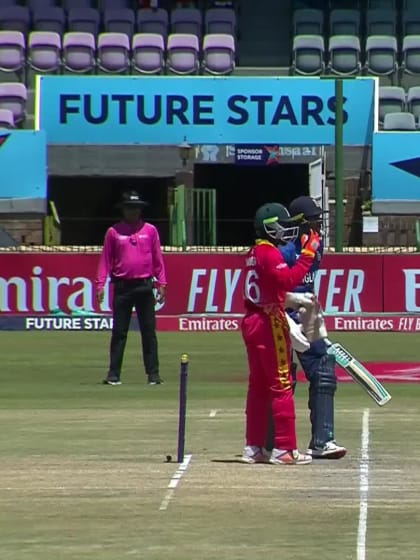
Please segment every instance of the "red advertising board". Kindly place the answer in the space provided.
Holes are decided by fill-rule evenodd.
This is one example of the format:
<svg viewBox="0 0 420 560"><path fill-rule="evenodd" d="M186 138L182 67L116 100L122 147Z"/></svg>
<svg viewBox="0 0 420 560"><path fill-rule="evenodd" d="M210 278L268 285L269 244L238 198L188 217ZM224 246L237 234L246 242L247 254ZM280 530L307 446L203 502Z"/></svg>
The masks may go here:
<svg viewBox="0 0 420 560"><path fill-rule="evenodd" d="M384 312L416 313L420 312L420 255L390 255L384 257L383 272L384 294Z"/></svg>
<svg viewBox="0 0 420 560"><path fill-rule="evenodd" d="M63 253L57 254L28 253L24 254L0 254L0 314L5 315L28 315L47 314L58 308L66 312L80 310L105 313L110 311L111 292L108 284L104 303L99 307L95 300L94 279L98 258L98 254ZM236 254L166 254L165 259L169 286L167 300L164 306L158 309L160 315L176 315L204 313L225 314L243 312L242 295L244 255ZM388 281L383 271L384 257L379 255L326 255L316 279L316 284L320 299L327 313L337 314L350 312L363 313L382 313L384 309L384 293L388 294L391 289L384 281ZM393 289L398 296L392 311L403 311L404 293L404 274L396 274L392 278ZM406 257L389 257L395 259L395 267L403 268L398 260Z"/></svg>

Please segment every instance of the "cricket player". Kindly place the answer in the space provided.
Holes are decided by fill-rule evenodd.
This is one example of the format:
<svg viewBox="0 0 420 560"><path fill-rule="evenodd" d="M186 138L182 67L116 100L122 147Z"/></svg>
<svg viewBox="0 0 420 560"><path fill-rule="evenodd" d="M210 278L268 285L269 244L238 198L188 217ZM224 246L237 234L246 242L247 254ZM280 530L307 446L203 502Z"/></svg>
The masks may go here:
<svg viewBox="0 0 420 560"><path fill-rule="evenodd" d="M256 242L246 257L245 272L245 288L244 293L246 313L242 323L242 333L247 351L249 366L249 379L246 409L246 445L241 459L247 463L270 462L274 464L296 465L309 464L312 460L311 454L298 453L295 420L295 407L292 387L291 366L291 344L285 310L286 292L289 292L302 282L305 274L312 268L320 240L318 233L310 231L302 244L300 257L294 266L289 267L278 249L278 244L284 244L295 239L299 230L285 207L276 203L268 203L259 208L255 217ZM266 442L270 408L273 412L275 446L269 459L263 448Z"/></svg>
<svg viewBox="0 0 420 560"><path fill-rule="evenodd" d="M298 352L297 355L309 384L309 399L308 404L310 412L311 432L311 438L307 452L315 459L338 459L346 455L346 448L336 444L334 430L334 397L337 385L335 369L335 359L327 353L327 347L323 339L313 342L308 350L302 353ZM293 243L279 244L280 251L285 261L293 269L302 257L302 241L314 231L321 232L322 222L322 210L310 196L301 196L292 201L289 207L289 212L292 217L302 216L300 223L300 234ZM323 253L323 245L321 239L312 267L293 291L303 293L314 292L315 276L319 268ZM299 323L297 312L288 310L290 316ZM297 364L292 363L292 371L295 384Z"/></svg>

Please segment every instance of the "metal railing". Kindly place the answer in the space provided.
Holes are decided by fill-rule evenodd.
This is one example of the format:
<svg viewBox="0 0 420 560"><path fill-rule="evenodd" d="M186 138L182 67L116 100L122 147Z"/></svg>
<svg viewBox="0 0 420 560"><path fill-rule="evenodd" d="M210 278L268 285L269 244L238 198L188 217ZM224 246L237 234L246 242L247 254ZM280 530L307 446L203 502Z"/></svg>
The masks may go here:
<svg viewBox="0 0 420 560"><path fill-rule="evenodd" d="M169 190L169 217L170 223L169 232L171 245L185 248L187 244L202 245L216 245L217 241L216 226L216 193L215 189L186 188L183 184L175 188Z"/></svg>

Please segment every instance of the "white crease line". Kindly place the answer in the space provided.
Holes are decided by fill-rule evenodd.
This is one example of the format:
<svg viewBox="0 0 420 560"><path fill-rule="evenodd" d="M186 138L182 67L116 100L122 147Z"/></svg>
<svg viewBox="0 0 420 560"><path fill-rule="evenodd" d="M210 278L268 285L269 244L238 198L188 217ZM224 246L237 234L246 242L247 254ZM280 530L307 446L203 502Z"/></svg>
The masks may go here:
<svg viewBox="0 0 420 560"><path fill-rule="evenodd" d="M361 452L359 478L360 482L360 501L359 518L357 544L357 560L366 560L366 543L367 525L368 505L369 483L369 438L370 434L369 427L369 417L370 413L369 409L365 409L363 413L361 443Z"/></svg>
<svg viewBox="0 0 420 560"><path fill-rule="evenodd" d="M209 414L209 417L212 418L216 417L217 413L218 413L218 409L212 409Z"/></svg>
<svg viewBox="0 0 420 560"><path fill-rule="evenodd" d="M174 495L177 486L182 477L185 473L191 460L192 456L191 454L184 456L184 461L180 465L174 475L171 479L168 485L168 490L164 498L161 503L159 510L162 511L166 510L170 502Z"/></svg>

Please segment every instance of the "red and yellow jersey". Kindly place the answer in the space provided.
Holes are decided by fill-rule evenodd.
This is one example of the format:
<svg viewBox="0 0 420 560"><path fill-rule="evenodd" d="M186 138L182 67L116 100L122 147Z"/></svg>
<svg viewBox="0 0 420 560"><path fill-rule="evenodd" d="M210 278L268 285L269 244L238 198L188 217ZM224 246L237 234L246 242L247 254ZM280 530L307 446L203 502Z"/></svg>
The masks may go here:
<svg viewBox="0 0 420 560"><path fill-rule="evenodd" d="M286 292L293 291L302 281L305 275L310 269L313 264L313 256L302 254L294 266L289 267L281 253L275 245L265 240L257 240L256 244L251 249L246 257L245 268L245 286L244 290L245 306L247 312L263 311L268 312L284 312Z"/></svg>

